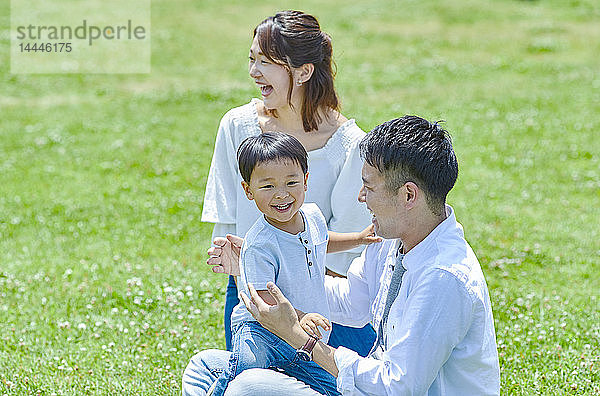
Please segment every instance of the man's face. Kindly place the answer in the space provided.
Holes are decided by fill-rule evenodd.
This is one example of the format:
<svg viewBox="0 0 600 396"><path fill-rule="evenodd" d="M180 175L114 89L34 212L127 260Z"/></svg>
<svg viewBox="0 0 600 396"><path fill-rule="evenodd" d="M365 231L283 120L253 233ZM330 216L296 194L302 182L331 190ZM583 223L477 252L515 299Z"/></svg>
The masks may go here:
<svg viewBox="0 0 600 396"><path fill-rule="evenodd" d="M386 188L383 174L376 169L365 162L362 169L363 186L360 190L358 200L366 204L373 215L372 221L375 226L376 234L387 239L400 238L400 230L399 226L403 217L403 209L399 202L399 196L390 194Z"/></svg>

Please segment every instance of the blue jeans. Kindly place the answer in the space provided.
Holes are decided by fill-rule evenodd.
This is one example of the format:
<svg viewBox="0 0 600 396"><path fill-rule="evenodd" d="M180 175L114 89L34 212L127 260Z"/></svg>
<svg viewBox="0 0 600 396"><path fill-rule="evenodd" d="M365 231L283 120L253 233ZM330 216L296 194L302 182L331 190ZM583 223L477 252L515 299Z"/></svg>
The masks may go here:
<svg viewBox="0 0 600 396"><path fill-rule="evenodd" d="M368 324L361 328L354 328L332 323L332 328L329 340L328 345L334 348L341 346L343 346L356 352L362 357L366 357L370 351L376 339L376 333L371 324Z"/></svg>
<svg viewBox="0 0 600 396"><path fill-rule="evenodd" d="M277 368L289 375L294 377L305 383L318 392L325 395L339 395L336 389L336 381L333 376L314 362L299 361L296 357L296 350L272 333L264 328L257 321L241 322L233 330L233 350L230 356L228 365L223 372L219 375L213 396L222 396L227 388L228 384L243 371L254 368Z"/></svg>
<svg viewBox="0 0 600 396"><path fill-rule="evenodd" d="M224 396L291 396L322 396L322 394L315 391L304 383L279 371L267 369L249 369L239 374L229 385ZM227 366L231 353L223 350L205 350L192 357L183 374L182 381L182 396L205 396L207 391Z"/></svg>
<svg viewBox="0 0 600 396"><path fill-rule="evenodd" d="M232 351L232 340L231 319L232 313L234 308L240 301L238 297L238 292L234 277L230 275L226 291L226 297L224 311L224 325L225 329L226 351Z"/></svg>
<svg viewBox="0 0 600 396"><path fill-rule="evenodd" d="M355 351L362 357L366 357L374 343L376 338L376 333L371 325L368 324L362 328L356 328L348 327L333 323L328 345L335 348L342 346ZM237 288L233 277L231 275L227 286L224 318L226 345L227 351L232 351L231 315L235 306L239 303Z"/></svg>

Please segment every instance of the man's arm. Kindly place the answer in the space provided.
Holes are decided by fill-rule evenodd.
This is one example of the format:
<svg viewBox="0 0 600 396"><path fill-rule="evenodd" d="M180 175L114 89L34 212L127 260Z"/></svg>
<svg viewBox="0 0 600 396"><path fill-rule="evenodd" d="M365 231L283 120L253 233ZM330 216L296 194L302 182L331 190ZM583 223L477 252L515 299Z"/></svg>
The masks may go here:
<svg viewBox="0 0 600 396"><path fill-rule="evenodd" d="M360 389L364 393L382 395L415 394L425 394L456 346L462 341L471 324L472 304L470 298L458 280L452 275L441 269L412 282L408 298L403 301L396 301L388 318L388 348L382 355L381 360L370 358L362 358L352 351L340 347L336 354L336 363L338 367L338 385L344 390ZM401 316L394 310L402 309Z"/></svg>
<svg viewBox="0 0 600 396"><path fill-rule="evenodd" d="M355 258L350 266L346 278L342 278L327 276L325 278L325 288L327 300L330 311L330 321L348 326L361 327L370 322L372 318L370 308L379 285L379 278L374 262L380 248L379 244L374 244L367 247L360 257Z"/></svg>
<svg viewBox="0 0 600 396"><path fill-rule="evenodd" d="M267 304L271 306L277 305L277 301L275 299L268 290L256 290L253 288L255 290L259 297L261 299ZM307 314L297 309L294 309L295 312L299 321Z"/></svg>
<svg viewBox="0 0 600 396"><path fill-rule="evenodd" d="M267 329L281 338L296 349L301 348L308 341L310 337L301 327L295 309L274 283L270 282L267 285L268 291L276 303L273 305L269 305L261 298L252 285L249 285L250 298L245 293L241 293L241 297L248 310L256 320ZM338 372L334 357L336 349L327 345L322 342L318 342L313 351L313 360L332 375L337 376Z"/></svg>
<svg viewBox="0 0 600 396"><path fill-rule="evenodd" d="M337 378L343 390L350 391L358 389L369 394L390 395L412 393L420 394L425 393L454 348L460 341L468 328L470 320L470 305L468 296L458 286L450 274L442 274L430 283L420 285L413 295L407 299L404 313L407 319L395 324L400 327L393 335L394 339L389 341L390 347L383 355L382 360L361 357L346 348L334 349L319 341L313 352L313 360ZM267 287L277 304L269 306L258 295L254 289L250 288L251 298L242 293L242 298L249 311L263 326L286 341L294 348L299 348L307 342L309 337L300 327L293 307L274 284L269 283ZM432 309L423 309L420 302L424 299L429 301L428 306Z"/></svg>

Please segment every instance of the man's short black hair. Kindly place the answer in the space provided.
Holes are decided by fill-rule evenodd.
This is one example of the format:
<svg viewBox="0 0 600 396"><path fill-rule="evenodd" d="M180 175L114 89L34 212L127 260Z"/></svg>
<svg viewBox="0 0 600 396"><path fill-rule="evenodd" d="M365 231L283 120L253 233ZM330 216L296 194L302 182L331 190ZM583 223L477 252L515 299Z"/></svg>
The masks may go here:
<svg viewBox="0 0 600 396"><path fill-rule="evenodd" d="M407 182L411 181L424 191L429 208L437 215L444 213L444 207L447 195L454 185L458 175L458 163L453 149L450 135L437 123L432 123L420 117L407 115L403 117L391 120L375 127L360 143L361 156L370 166L374 167L383 174L387 190L394 194Z"/></svg>
<svg viewBox="0 0 600 396"><path fill-rule="evenodd" d="M238 149L237 155L240 173L243 179L246 183L250 183L251 174L256 166L261 163L272 161L281 161L290 160L296 162L301 168L304 174L308 172L308 155L303 145L294 137L290 135L278 132L266 132L259 135L246 138L241 144Z"/></svg>

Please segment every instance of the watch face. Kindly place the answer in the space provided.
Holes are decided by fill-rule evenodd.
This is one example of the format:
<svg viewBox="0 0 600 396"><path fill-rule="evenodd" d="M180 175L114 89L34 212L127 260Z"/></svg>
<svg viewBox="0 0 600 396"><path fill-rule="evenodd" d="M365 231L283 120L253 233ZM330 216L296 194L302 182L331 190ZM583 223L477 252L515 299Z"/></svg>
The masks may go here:
<svg viewBox="0 0 600 396"><path fill-rule="evenodd" d="M302 361L311 361L311 355L307 352L303 350L297 350L296 353L297 358Z"/></svg>

